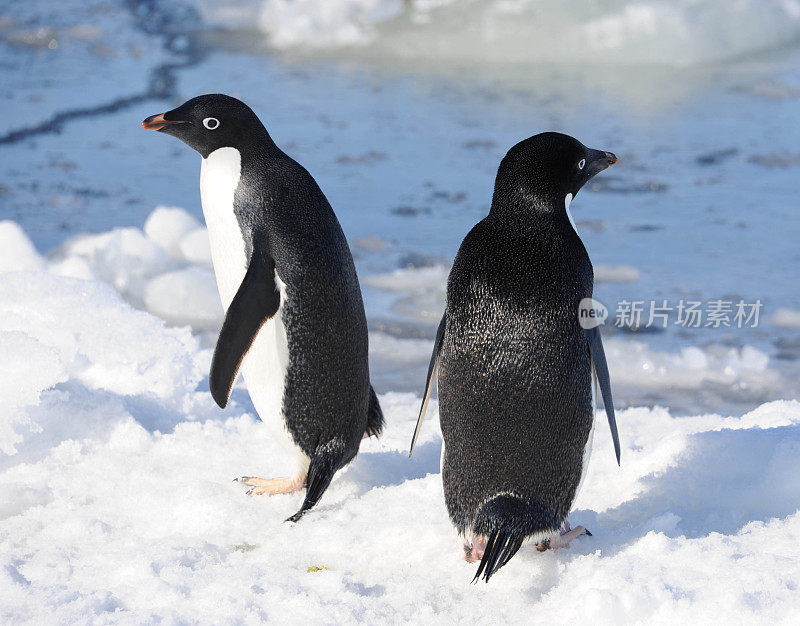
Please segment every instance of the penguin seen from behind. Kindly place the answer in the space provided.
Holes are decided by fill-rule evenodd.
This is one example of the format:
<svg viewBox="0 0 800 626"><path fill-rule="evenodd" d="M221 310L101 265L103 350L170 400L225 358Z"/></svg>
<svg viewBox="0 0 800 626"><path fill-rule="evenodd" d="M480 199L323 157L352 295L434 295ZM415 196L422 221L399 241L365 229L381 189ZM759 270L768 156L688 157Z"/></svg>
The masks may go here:
<svg viewBox="0 0 800 626"><path fill-rule="evenodd" d="M587 148L571 136L552 132L532 136L511 148L499 166L489 214L468 233L459 250L448 279L446 309L437 332L423 402L412 445L412 450L438 369L439 409L443 438L442 473L446 504L451 519L463 539L466 560L481 562L475 578L487 580L511 559L526 539L535 539L540 550L562 547L587 530L580 526L571 530L566 519L586 471L594 423L593 373L599 381L619 463L619 446L606 362L598 327L585 329L579 321L580 301L593 295L593 267L569 213L569 203L588 180L617 161L612 153Z"/></svg>

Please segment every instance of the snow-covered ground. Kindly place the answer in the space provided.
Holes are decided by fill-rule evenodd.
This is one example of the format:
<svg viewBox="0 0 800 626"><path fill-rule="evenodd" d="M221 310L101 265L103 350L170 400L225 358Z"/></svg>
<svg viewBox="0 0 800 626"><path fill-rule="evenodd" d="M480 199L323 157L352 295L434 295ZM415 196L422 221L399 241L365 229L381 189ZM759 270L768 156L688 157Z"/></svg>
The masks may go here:
<svg viewBox="0 0 800 626"><path fill-rule="evenodd" d="M534 622L569 621L794 621L800 616L797 582L800 576L800 479L796 470L800 447L800 402L771 401L741 416L703 415L676 417L663 407L632 408L619 412L623 465L617 468L606 428L598 428L589 473L571 518L594 532L566 550L542 554L529 545L488 586L468 584L476 568L462 563L443 502L439 466L441 439L433 409L412 460L406 454L420 399L415 393L382 393L388 428L381 440L366 440L356 461L338 475L321 504L298 525L282 522L299 504L301 496L250 497L231 479L240 475L281 475L285 454L259 423L240 381L225 412L216 407L206 386L211 350L200 345L207 322L219 320L201 227L181 209L158 208L141 230L130 228L72 239L47 259L39 255L18 225L1 222L0 335L2 405L0 424L0 618L7 623L144 622L152 621L221 623L269 619L280 622L404 621L450 623L454 620L514 621L524 614ZM660 356L663 363L649 372L653 386L683 375L688 390L703 376L728 372L696 347L696 353ZM385 357L398 369L410 358L426 359L429 341L395 339L373 333L373 361ZM746 355L744 349L737 359L758 364L735 373L765 382L775 373L765 356ZM624 381L626 344L612 340L608 349L613 379ZM155 315L134 309L125 299L177 321L200 320L199 332L168 326Z"/></svg>
<svg viewBox="0 0 800 626"><path fill-rule="evenodd" d="M282 522L299 504L300 496L248 497L232 478L244 474L279 475L284 467L282 453L255 418L244 390L238 387L228 411L217 410L203 380L211 357L185 328L169 328L155 316L132 309L109 284L32 270L0 275L0 346L3 390L0 474L0 617L4 623L169 622L229 623L267 618L281 622L402 621L449 623L453 620L514 621L524 614L534 622L676 620L741 623L751 620L789 622L797 619L800 569L800 480L795 469L800 449L800 402L775 401L737 418L715 415L675 418L664 408L633 408L619 413L623 466L617 469L608 432L599 427L588 477L571 518L593 530L568 550L542 554L528 546L488 586L468 584L475 568L461 562L443 503L439 470L440 439L435 418L426 423L417 453L409 461L407 447L419 400L415 393L382 394L389 429L380 441L367 440L355 462L339 475L319 506L298 525Z"/></svg>
<svg viewBox="0 0 800 626"><path fill-rule="evenodd" d="M330 623L353 622L797 623L800 619L800 310L797 191L800 78L800 3L796 0L564 0L184 0L37 0L0 6L0 410L0 623ZM595 297L612 311L621 300L761 300L764 306L758 327L635 329L607 323L604 332L622 443L622 466L617 468L602 412L589 471L571 519L593 531L566 550L541 554L528 545L487 585L469 585L476 568L461 562L442 498L435 400L412 459L407 453L450 263L466 231L486 213L498 160L519 138L554 128L620 155L620 164L588 185L573 205L577 226L596 268ZM387 430L338 475L320 505L296 526L281 521L298 508L301 495L248 498L233 477L282 474L285 459L259 422L241 380L225 412L217 408L208 391L207 375L221 315L199 203L197 154L171 139L140 130L140 119L210 90L231 93L253 105L279 144L311 171L331 201L353 250L367 306L372 378L387 416Z"/></svg>

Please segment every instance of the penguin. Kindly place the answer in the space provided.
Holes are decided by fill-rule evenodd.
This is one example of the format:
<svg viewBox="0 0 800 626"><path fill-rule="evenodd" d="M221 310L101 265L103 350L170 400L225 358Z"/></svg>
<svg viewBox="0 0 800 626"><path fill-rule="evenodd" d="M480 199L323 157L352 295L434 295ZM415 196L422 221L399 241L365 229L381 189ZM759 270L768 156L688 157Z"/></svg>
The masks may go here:
<svg viewBox="0 0 800 626"><path fill-rule="evenodd" d="M329 202L309 172L279 148L255 113L242 101L220 93L194 97L173 110L146 118L141 127L177 137L202 156L200 182L202 207L209 234L214 270L225 316L214 351L209 378L210 391L217 404L224 409L240 369L257 414L290 453L294 463L287 477L265 479L245 476L240 479L254 495L288 493L307 488L302 507L286 521L297 521L318 502L336 472L356 457L362 437L379 435L383 427L383 414L369 378L367 326L359 283L348 243Z"/></svg>
<svg viewBox="0 0 800 626"><path fill-rule="evenodd" d="M582 299L593 296L593 267L569 212L570 202L587 181L618 161L613 153L588 148L569 135L547 131L524 140L512 147L499 165L489 214L467 234L456 256L447 283L446 308L436 334L423 401L411 445L412 451L438 374L439 408L443 439L442 475L447 511L460 536L466 561L481 561L473 581L488 580L513 557L526 539L534 539L539 550L563 547L580 534L591 534L581 526L570 528L567 517L587 468L595 415L593 377L600 386L619 464L620 450L608 371L598 326L586 330L578 317Z"/></svg>

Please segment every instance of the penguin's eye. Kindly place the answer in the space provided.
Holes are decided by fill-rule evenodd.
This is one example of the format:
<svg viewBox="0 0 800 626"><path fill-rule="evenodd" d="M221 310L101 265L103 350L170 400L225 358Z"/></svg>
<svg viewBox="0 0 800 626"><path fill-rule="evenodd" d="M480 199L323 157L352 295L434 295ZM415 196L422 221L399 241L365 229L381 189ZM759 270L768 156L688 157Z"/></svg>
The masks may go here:
<svg viewBox="0 0 800 626"><path fill-rule="evenodd" d="M579 170L582 170L584 168L585 164L585 159L581 159L578 163L577 166Z"/></svg>
<svg viewBox="0 0 800 626"><path fill-rule="evenodd" d="M218 119L213 117L210 117L203 119L203 124L206 128L210 130L214 130L219 127L220 123Z"/></svg>

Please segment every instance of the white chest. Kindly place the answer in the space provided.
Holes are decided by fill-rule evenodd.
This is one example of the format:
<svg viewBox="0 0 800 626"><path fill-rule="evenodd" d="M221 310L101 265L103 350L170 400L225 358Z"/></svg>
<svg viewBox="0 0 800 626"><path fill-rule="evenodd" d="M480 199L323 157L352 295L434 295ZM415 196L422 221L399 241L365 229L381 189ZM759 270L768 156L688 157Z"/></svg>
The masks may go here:
<svg viewBox="0 0 800 626"><path fill-rule="evenodd" d="M226 311L246 273L247 263L245 244L239 224L234 213L234 194L239 183L241 159L239 151L234 148L228 147L218 149L202 160L200 184L203 212L208 230L213 263L223 307Z"/></svg>
<svg viewBox="0 0 800 626"><path fill-rule="evenodd" d="M215 151L202 161L200 182L202 206L209 236L213 265L223 308L227 311L246 274L248 263L243 235L234 211L234 197L241 175L241 155L235 148L225 147ZM283 418L283 398L289 359L287 336L282 319L282 312L287 296L285 285L276 271L274 278L281 294L281 305L274 317L266 321L258 332L242 364L241 369L253 404L263 422L272 429L275 437L285 445L300 470L309 461L292 441Z"/></svg>

